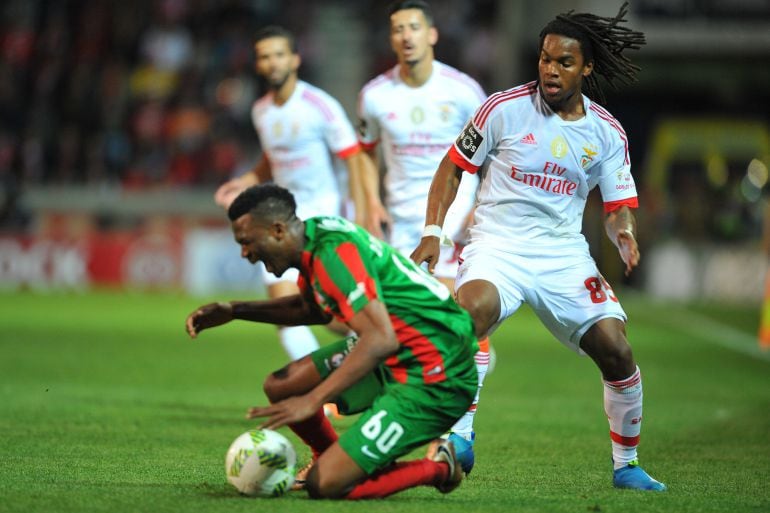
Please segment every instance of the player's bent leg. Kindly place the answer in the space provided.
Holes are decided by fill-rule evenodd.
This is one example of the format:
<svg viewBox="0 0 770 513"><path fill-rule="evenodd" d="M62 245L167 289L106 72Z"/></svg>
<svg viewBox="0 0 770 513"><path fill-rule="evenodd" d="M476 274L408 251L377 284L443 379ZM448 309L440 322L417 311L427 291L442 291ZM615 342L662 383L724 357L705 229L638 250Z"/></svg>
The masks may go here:
<svg viewBox="0 0 770 513"><path fill-rule="evenodd" d="M349 500L380 499L409 488L422 485L434 486L443 493L449 493L459 485L463 478L463 474L456 456L451 442L443 440L433 458L394 463L368 476L342 448L339 444L335 444L319 458L318 462L308 473L306 486L311 498L345 498Z"/></svg>
<svg viewBox="0 0 770 513"><path fill-rule="evenodd" d="M455 488L462 478L462 473L453 448L450 452L442 449L442 456L437 452L433 458L394 463L398 458L446 432L471 404L477 381L476 371L469 360L456 362L457 376L429 386L409 386L390 382L368 410L340 437L339 444L369 476L347 494L348 499L381 498L408 488L422 485L435 486L445 493ZM452 447L451 442L443 440L442 445Z"/></svg>
<svg viewBox="0 0 770 513"><path fill-rule="evenodd" d="M465 474L469 474L476 462L475 454L473 449L476 438L476 434L473 429L473 424L479 397L489 365L489 339L485 337L479 340L479 351L475 354L476 370L478 374L478 387L472 404L463 415L452 427L449 434L443 437L449 440L453 443L457 458ZM484 280L471 280L464 285L463 294L469 291L472 296L478 288L485 288L487 283L494 289L493 298L498 301L488 301L487 308L493 313L481 315L494 317L490 327L496 322L500 315L500 301L497 289L491 283ZM435 456L442 439L436 439L429 444L426 457L431 459ZM454 290L455 280L450 278L438 279L451 290ZM468 310L467 301L465 306L458 298L458 303ZM471 316L476 320L472 311ZM478 311L475 315L479 315Z"/></svg>
<svg viewBox="0 0 770 513"><path fill-rule="evenodd" d="M315 464L307 474L305 486L311 498L341 498L347 495L355 485L366 477L366 473L342 448L338 442L328 448L317 460Z"/></svg>
<svg viewBox="0 0 770 513"><path fill-rule="evenodd" d="M306 356L287 365L269 375L263 384L263 390L271 403L290 397L304 394L316 387L324 379L312 356ZM292 490L299 490L304 488L307 473L315 463L318 456L337 440L338 436L322 408L311 417L303 421L288 425L291 430L310 447L312 454L310 461L298 471Z"/></svg>
<svg viewBox="0 0 770 513"><path fill-rule="evenodd" d="M324 409L320 409L314 416L302 422L289 425L292 430L310 447L313 453L312 459L298 471L293 488L295 490L305 488L307 476L318 458L323 453L338 439L332 425L324 413ZM356 337L350 337L325 345L308 357L317 372L315 375L304 366L290 366L289 372L295 371L297 375L308 376L312 378L308 380L296 378L298 382L311 383L317 374L319 381L325 379L340 365L355 345ZM382 391L382 384L378 372L371 372L334 399L334 404L338 407L340 412L346 415L360 412L368 408L374 400ZM301 394L307 391L297 390Z"/></svg>
<svg viewBox="0 0 770 513"><path fill-rule="evenodd" d="M580 347L598 366L604 379L613 381L629 377L634 371L636 366L631 348L626 338L625 325L621 320L614 318L605 318L598 321L586 331L581 340Z"/></svg>
<svg viewBox="0 0 770 513"><path fill-rule="evenodd" d="M666 490L666 486L648 475L638 464L637 452L640 436L642 417L642 402L643 396L641 374L635 363L630 346L627 341L623 322L614 318L607 318L599 321L588 330L581 340L581 347L596 363L603 375L605 413L609 421L614 470L613 475L613 483L615 487L643 490L660 491Z"/></svg>
<svg viewBox="0 0 770 513"><path fill-rule="evenodd" d="M501 310L501 306L499 294L497 287L489 281L483 280L471 280L460 286L456 293L457 303L463 308L469 312L474 322L475 328L475 335L479 338L484 338L499 319Z"/></svg>
<svg viewBox="0 0 770 513"><path fill-rule="evenodd" d="M453 443L457 458L460 463L462 470L466 475L470 473L475 464L475 455L474 448L476 436L473 425L483 383L489 367L490 349L489 338L479 340L479 351L475 354L474 358L478 375L478 387L472 404L465 413L452 427L449 434L444 437ZM437 439L431 442L425 457L430 458L434 456L441 440Z"/></svg>
<svg viewBox="0 0 770 513"><path fill-rule="evenodd" d="M271 403L277 402L286 398L307 393L318 385L323 380L310 356L307 356L292 362L280 369L268 375L263 384L263 389L265 394Z"/></svg>

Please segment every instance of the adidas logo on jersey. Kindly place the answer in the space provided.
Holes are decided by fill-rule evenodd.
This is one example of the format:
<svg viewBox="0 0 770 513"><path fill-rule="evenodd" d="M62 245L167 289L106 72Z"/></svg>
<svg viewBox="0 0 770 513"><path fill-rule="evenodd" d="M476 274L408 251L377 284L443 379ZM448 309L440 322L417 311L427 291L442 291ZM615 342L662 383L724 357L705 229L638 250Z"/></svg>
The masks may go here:
<svg viewBox="0 0 770 513"><path fill-rule="evenodd" d="M523 137L520 141L521 143L528 144L537 145L537 141L532 133L530 133Z"/></svg>

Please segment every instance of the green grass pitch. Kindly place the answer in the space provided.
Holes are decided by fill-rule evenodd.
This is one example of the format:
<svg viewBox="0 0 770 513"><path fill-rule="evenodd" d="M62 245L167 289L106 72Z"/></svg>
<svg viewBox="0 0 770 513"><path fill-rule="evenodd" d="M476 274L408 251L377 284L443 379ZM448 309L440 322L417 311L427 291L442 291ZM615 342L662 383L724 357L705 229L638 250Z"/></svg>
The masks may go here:
<svg viewBox="0 0 770 513"><path fill-rule="evenodd" d="M587 358L579 358L553 340L527 308L519 312L492 337L498 356L497 369L487 378L477 416L477 466L459 489L446 496L427 486L368 504L309 500L302 491L277 499L250 499L239 496L224 480L224 454L232 439L255 424L242 418L247 406L266 403L260 389L263 376L286 362L272 327L238 322L204 333L194 342L183 333L184 316L203 301L182 295L102 292L64 295L0 294L0 512L170 511L191 512L443 512L770 512L770 357L757 351L754 336L759 308L659 305L634 296L623 301L630 317L628 332L645 380L645 409L640 454L643 467L670 487L667 493L655 494L612 489L608 427L602 407L600 374ZM284 428L304 463L309 452ZM316 331L325 342L333 338L321 327ZM352 419L335 422L343 430Z"/></svg>

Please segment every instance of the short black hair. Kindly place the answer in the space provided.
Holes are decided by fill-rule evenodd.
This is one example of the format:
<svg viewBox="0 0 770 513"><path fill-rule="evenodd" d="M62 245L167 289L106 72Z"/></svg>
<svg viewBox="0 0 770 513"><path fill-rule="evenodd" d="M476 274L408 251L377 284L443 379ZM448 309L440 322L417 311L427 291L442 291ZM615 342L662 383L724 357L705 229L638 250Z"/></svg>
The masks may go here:
<svg viewBox="0 0 770 513"><path fill-rule="evenodd" d="M298 49L296 39L293 33L283 27L275 25L270 25L258 30L255 36L255 44L265 39L276 37L285 38L288 42L290 49L293 54L298 54Z"/></svg>
<svg viewBox="0 0 770 513"><path fill-rule="evenodd" d="M249 187L238 195L228 209L228 218L233 222L247 213L258 219L277 219L288 221L296 217L296 201L291 192L284 188L273 184L262 184Z"/></svg>
<svg viewBox="0 0 770 513"><path fill-rule="evenodd" d="M390 16L399 11L409 9L418 9L422 11L429 26L434 26L434 18L432 10L429 4L423 0L398 0L391 3L388 8L388 15Z"/></svg>
<svg viewBox="0 0 770 513"><path fill-rule="evenodd" d="M577 13L570 11L559 15L545 26L540 34L539 51L542 52L544 39L549 34L556 34L577 40L580 44L585 63L593 62L595 72L585 78L586 94L590 97L595 97L601 102L605 101L603 92L595 74L600 75L613 89L617 89L616 81L628 84L636 81L636 75L640 68L632 63L622 52L626 49L638 49L646 43L644 34L619 25L627 21L624 17L628 11L628 2L624 2L615 17L602 17L588 13Z"/></svg>

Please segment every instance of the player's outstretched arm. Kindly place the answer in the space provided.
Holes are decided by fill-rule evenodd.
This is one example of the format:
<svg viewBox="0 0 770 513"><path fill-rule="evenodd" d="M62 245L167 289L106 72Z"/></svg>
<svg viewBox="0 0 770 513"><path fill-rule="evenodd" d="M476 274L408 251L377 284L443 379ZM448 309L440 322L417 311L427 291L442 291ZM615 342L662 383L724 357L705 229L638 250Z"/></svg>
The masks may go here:
<svg viewBox="0 0 770 513"><path fill-rule="evenodd" d="M635 218L628 206L623 206L618 209L613 211L608 214L605 220L605 228L608 235L618 249L621 257L626 266L625 273L627 277L635 267L639 264L640 258L640 254L637 242L635 237L636 231L636 223Z"/></svg>
<svg viewBox="0 0 770 513"><path fill-rule="evenodd" d="M267 417L261 428L276 429L284 425L298 422L310 417L326 403L360 380L364 376L373 370L398 349L399 345L392 327L387 310L381 302L373 300L351 318L348 324L359 336L357 343L339 367L317 386L306 394L288 398L267 407L253 407L248 410L247 418Z"/></svg>
<svg viewBox="0 0 770 513"><path fill-rule="evenodd" d="M195 338L202 330L218 326L233 320L231 303L221 302L202 305L186 317L185 327L188 334L191 338Z"/></svg>
<svg viewBox="0 0 770 513"><path fill-rule="evenodd" d="M417 264L428 262L428 270L432 273L439 259L441 234L440 229L443 225L447 211L453 202L456 196L463 170L454 164L447 154L440 164L432 180L429 192L427 205L425 226L426 230L418 246L409 257Z"/></svg>
<svg viewBox="0 0 770 513"><path fill-rule="evenodd" d="M187 333L194 339L202 330L222 325L235 319L289 326L324 324L330 322L331 316L322 311L316 303L307 301L304 297L298 294L262 301L236 301L213 303L199 307L187 317L185 325Z"/></svg>

